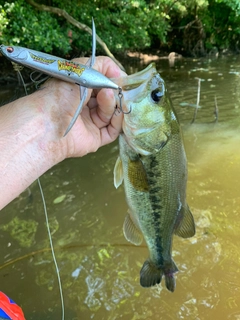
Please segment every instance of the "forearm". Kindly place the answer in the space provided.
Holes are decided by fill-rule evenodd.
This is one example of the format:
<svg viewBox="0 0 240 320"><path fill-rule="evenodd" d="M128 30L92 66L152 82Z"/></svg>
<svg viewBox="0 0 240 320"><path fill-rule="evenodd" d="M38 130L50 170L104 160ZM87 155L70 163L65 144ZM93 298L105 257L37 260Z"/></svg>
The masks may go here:
<svg viewBox="0 0 240 320"><path fill-rule="evenodd" d="M1 130L0 141L0 170L1 174L0 191L0 209L2 208L22 192L36 179L54 165L65 158L64 144L57 126L52 120L51 108L46 106L50 102L45 90L41 90L29 96L19 99L0 108L0 126Z"/></svg>

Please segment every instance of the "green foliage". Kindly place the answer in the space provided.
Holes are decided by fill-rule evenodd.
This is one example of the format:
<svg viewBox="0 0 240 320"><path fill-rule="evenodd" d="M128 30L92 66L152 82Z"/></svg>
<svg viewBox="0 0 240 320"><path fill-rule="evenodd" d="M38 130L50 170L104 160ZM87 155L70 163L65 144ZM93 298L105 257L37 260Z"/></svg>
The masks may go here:
<svg viewBox="0 0 240 320"><path fill-rule="evenodd" d="M98 36L104 41L113 53L131 50L143 51L148 48L163 49L190 54L203 54L215 47L219 50L229 48L238 49L240 38L240 0L110 0L95 0L91 2L87 0L75 0L71 1L61 0L44 1L39 0L38 4L50 5L63 9L81 23L91 27L91 20L94 16ZM91 37L86 31L80 30L66 21L63 17L47 12L37 10L25 1L21 0L4 1L0 0L0 43L18 45L59 55L68 55L71 50L74 55L89 54L91 50ZM102 49L98 46L98 53L103 53Z"/></svg>
<svg viewBox="0 0 240 320"><path fill-rule="evenodd" d="M238 0L209 0L208 13L202 18L205 23L206 39L206 46L209 48L216 47L219 49L229 49L238 50L238 45L240 38L240 4Z"/></svg>
<svg viewBox="0 0 240 320"><path fill-rule="evenodd" d="M130 1L108 1L104 1L98 0L94 1L94 5L88 1L81 1L81 3L74 1L69 2L67 6L64 5L65 1L54 1L54 5L63 8L76 19L87 25L91 26L91 18L94 17L97 33L106 43L110 50L114 52L128 50L136 48L144 48L149 47L151 43L148 28L151 21L151 16L144 0ZM90 49L91 37L82 32L77 29L72 27L73 33L73 46L79 48Z"/></svg>
<svg viewBox="0 0 240 320"><path fill-rule="evenodd" d="M152 41L156 38L162 43L166 43L167 31L169 28L169 18L160 8L156 11L153 3L143 0L125 0L121 1L111 0L97 0L90 2L87 0L80 1L52 0L52 6L58 7L66 11L78 21L91 27L91 18L94 17L98 35L102 38L112 52L131 50L142 50L151 46ZM42 50L48 52L60 52L65 54L72 49L81 53L90 52L91 46L91 36L87 33L73 26L64 19L49 13L38 11L22 0L17 0L10 2L4 0L0 8L2 12L1 17L0 42L4 43L29 47L38 50ZM46 4L44 0L39 2Z"/></svg>
<svg viewBox="0 0 240 320"><path fill-rule="evenodd" d="M6 2L0 6L1 13L0 18L0 23L1 27L0 32L0 42L10 45L18 45L27 47L42 51L50 52L57 51L63 53L67 53L70 49L69 39L64 31L60 26L59 21L56 17L46 12L39 12L22 0L19 0L11 2Z"/></svg>
<svg viewBox="0 0 240 320"><path fill-rule="evenodd" d="M0 8L1 12L0 10L0 35L2 38L4 31L5 33L8 24L8 20L6 11L3 10L2 5Z"/></svg>

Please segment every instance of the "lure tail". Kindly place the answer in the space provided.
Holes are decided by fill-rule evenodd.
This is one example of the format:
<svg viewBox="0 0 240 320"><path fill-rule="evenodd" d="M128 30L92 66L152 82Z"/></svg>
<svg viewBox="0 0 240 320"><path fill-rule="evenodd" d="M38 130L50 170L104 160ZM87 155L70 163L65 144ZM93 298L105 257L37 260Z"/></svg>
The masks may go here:
<svg viewBox="0 0 240 320"><path fill-rule="evenodd" d="M81 87L80 85L80 98L81 100L79 105L69 125L64 134L64 138L71 129L75 123L78 117L82 110L83 106L84 103L87 97L87 88L85 87ZM92 53L91 57L88 61L86 65L91 69L95 62L96 52L96 30L94 20L92 17Z"/></svg>

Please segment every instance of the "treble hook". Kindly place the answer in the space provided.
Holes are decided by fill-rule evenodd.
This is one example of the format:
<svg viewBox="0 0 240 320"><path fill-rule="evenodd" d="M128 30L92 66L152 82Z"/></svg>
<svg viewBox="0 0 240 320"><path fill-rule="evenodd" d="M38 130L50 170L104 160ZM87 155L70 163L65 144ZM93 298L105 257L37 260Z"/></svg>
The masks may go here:
<svg viewBox="0 0 240 320"><path fill-rule="evenodd" d="M127 112L123 111L122 104L122 100L123 94L122 93L122 89L123 88L119 87L119 91L118 95L119 99L119 110L124 114L129 114L130 113L132 108L131 107L130 105L130 110Z"/></svg>
<svg viewBox="0 0 240 320"><path fill-rule="evenodd" d="M47 80L47 79L51 77L47 75L46 76L39 80L38 79L44 74L38 71L33 71L30 75L30 79L34 84L36 89L40 89L40 86L39 85L43 82ZM34 77L34 74L36 74L36 77Z"/></svg>

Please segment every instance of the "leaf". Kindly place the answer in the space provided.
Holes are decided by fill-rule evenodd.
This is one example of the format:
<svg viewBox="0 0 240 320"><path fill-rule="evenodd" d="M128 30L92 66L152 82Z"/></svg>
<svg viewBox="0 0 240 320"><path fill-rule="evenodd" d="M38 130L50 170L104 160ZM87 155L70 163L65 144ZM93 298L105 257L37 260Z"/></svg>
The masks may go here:
<svg viewBox="0 0 240 320"><path fill-rule="evenodd" d="M53 203L55 204L59 204L59 203L63 202L66 197L66 195L62 195L54 199Z"/></svg>

